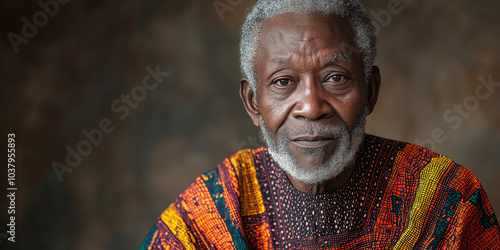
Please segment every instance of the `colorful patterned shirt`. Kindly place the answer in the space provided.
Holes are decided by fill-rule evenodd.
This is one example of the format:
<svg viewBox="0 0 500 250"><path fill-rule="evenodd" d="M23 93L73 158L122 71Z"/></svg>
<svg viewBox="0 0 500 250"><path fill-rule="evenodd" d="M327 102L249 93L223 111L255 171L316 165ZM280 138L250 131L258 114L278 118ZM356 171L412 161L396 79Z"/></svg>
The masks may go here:
<svg viewBox="0 0 500 250"><path fill-rule="evenodd" d="M470 172L448 158L416 145L366 135L355 161L353 173L344 186L334 192L320 195L303 193L292 186L284 173L265 148L241 151L225 160L214 169L203 174L163 212L143 243L142 249L390 249L500 249L500 231L498 222L484 190L476 177Z"/></svg>

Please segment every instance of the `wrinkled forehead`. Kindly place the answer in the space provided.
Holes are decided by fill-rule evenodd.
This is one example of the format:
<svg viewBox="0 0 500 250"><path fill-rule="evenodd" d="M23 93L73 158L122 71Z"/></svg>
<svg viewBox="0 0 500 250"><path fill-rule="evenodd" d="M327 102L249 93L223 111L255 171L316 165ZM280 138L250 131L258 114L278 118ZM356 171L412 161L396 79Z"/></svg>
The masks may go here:
<svg viewBox="0 0 500 250"><path fill-rule="evenodd" d="M292 59L292 57L304 59L319 60L319 59L327 61L337 53L346 58L337 58L347 60L357 55L352 55L350 50L355 46L355 33L347 19L343 17L334 15L310 14L285 13L267 20L263 23L258 43L258 47L255 59L256 64L274 62L280 58L287 58ZM362 60L358 54L358 59ZM316 58L320 56L325 58Z"/></svg>
<svg viewBox="0 0 500 250"><path fill-rule="evenodd" d="M284 13L266 20L262 24L259 41L265 41L267 37L271 36L279 31L289 33L290 36L298 36L305 40L313 39L317 37L327 37L331 39L337 39L341 36L347 36L354 40L354 32L347 18L336 15L326 15L318 13L311 14L291 13Z"/></svg>

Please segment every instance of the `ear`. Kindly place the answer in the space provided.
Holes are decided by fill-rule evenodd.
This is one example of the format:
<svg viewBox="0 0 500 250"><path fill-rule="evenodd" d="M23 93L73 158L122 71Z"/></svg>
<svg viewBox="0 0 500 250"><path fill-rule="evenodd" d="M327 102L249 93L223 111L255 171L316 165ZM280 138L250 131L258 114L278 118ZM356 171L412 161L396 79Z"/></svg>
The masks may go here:
<svg viewBox="0 0 500 250"><path fill-rule="evenodd" d="M258 127L260 126L260 119L261 115L256 98L256 95L252 89L250 85L250 84L246 78L242 78L240 82L240 96L244 105L244 106L254 125Z"/></svg>
<svg viewBox="0 0 500 250"><path fill-rule="evenodd" d="M368 114L372 113L377 102L381 83L381 78L380 71L378 66L373 66L371 70L371 74L368 80L367 86L368 88L367 102Z"/></svg>

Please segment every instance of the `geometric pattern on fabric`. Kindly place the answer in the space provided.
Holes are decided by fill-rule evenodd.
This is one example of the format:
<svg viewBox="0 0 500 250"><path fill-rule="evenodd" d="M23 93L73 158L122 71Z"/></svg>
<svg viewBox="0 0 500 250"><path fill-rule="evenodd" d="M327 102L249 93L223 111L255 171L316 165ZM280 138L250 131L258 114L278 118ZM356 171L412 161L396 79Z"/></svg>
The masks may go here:
<svg viewBox="0 0 500 250"><path fill-rule="evenodd" d="M266 210L263 205L262 197L256 175L254 160L250 150L243 151L230 158L231 162L236 168L236 173L238 181L240 187L241 215L246 216L257 215L262 213Z"/></svg>
<svg viewBox="0 0 500 250"><path fill-rule="evenodd" d="M189 250L196 249L193 243L194 241L194 237L192 233L188 230L186 225L180 216L175 208L174 204L172 204L161 214L161 219L166 225L170 232L165 232L165 234L172 233L175 237L182 244L185 249Z"/></svg>
<svg viewBox="0 0 500 250"><path fill-rule="evenodd" d="M416 145L366 135L357 155L351 176L344 186L331 193L318 195L303 193L292 186L278 164L272 159L266 148L243 150L225 160L214 169L203 174L163 212L146 237L141 249L500 249L500 231L497 219L481 184L471 172L446 157Z"/></svg>
<svg viewBox="0 0 500 250"><path fill-rule="evenodd" d="M451 159L444 157L439 157L437 158L433 158L430 163L425 166L420 173L419 183L416 194L416 197L410 212L409 219L409 224L407 229L401 236L393 249L413 249L418 239L424 225L425 218L429 211L436 190L441 178L445 171L452 163Z"/></svg>

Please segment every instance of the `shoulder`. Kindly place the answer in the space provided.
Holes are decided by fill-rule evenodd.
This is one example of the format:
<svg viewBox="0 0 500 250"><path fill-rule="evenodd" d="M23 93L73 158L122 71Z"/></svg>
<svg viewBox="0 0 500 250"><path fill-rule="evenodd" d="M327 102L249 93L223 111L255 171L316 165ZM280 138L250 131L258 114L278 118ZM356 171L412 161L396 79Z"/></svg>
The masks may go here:
<svg viewBox="0 0 500 250"><path fill-rule="evenodd" d="M447 166L456 165L456 167L463 168L461 165L455 163L452 159L428 149L415 144L380 137L366 134L365 143L369 145L376 145L380 150L376 150L380 154L391 152L392 157L394 157L395 165L413 168L414 171L419 171L428 166Z"/></svg>
<svg viewBox="0 0 500 250"><path fill-rule="evenodd" d="M429 149L422 147L418 145L396 140L388 139L368 134L365 136L364 143L368 145L364 148L372 147L370 148L376 147L380 149L380 153L391 151L396 154L397 160L402 163L402 162L413 163L428 162L433 158L441 156L441 155Z"/></svg>
<svg viewBox="0 0 500 250"><path fill-rule="evenodd" d="M398 196L407 201L407 208L410 223L405 233L427 228L426 234L432 239L433 246L438 244L447 248L457 248L457 244L462 244L468 249L475 249L486 244L497 247L499 243L499 229L497 219L486 194L478 178L471 172L451 159L426 148L414 144L380 138L381 137L367 136L366 141L378 145L379 152L383 154L390 154L393 159L389 184L386 190L391 195ZM419 227L413 222L420 221ZM460 237L464 241L455 241Z"/></svg>
<svg viewBox="0 0 500 250"><path fill-rule="evenodd" d="M241 150L225 159L214 168L200 175L177 199L174 203L178 210L204 212L198 208L201 204L218 206L224 204L224 207L229 207L236 208L240 206L239 201L248 195L249 191L251 193L259 192L259 185L256 176L256 162L267 155L267 149L263 148L250 150L250 149ZM224 211L217 211L222 213Z"/></svg>
<svg viewBox="0 0 500 250"><path fill-rule="evenodd" d="M410 143L387 139L369 135L367 139L376 142L381 145L382 151L386 148L396 148L393 151L394 161L392 171L393 181L400 183L414 183L418 186L423 187L432 187L436 191L440 190L445 193L450 192L454 192L461 197L462 200L466 200L487 199L485 192L478 178L470 171L450 158L423 147Z"/></svg>
<svg viewBox="0 0 500 250"><path fill-rule="evenodd" d="M414 177L420 180L428 179L439 180L441 184L461 183L461 191L481 189L481 183L475 175L467 169L450 158L418 145L410 143L395 140L387 139L371 135L367 135L365 139L365 143L379 147L380 153L384 154L390 151L394 161L392 170L394 174L407 178Z"/></svg>
<svg viewBox="0 0 500 250"><path fill-rule="evenodd" d="M163 212L144 246L158 245L162 242L177 243L185 247L207 245L215 249L224 249L236 246L244 246L245 244L241 215L245 211L254 211L256 206L240 202L241 198L253 194L247 190L256 190L255 179L252 179L255 174L254 156L259 154L263 149L242 150L224 160L214 168L198 176L192 184ZM221 241L221 239L232 239L232 241Z"/></svg>
<svg viewBox="0 0 500 250"><path fill-rule="evenodd" d="M239 189L240 183L244 183L249 181L255 178L256 164L267 155L267 148L259 148L257 149L247 149L241 150L223 160L216 168L205 173L200 177L205 178L209 175L210 176L217 175L218 178L230 188L237 190Z"/></svg>
<svg viewBox="0 0 500 250"><path fill-rule="evenodd" d="M247 149L241 150L234 154L226 158L214 168L207 171L198 176L194 181L178 198L185 199L195 195L198 196L205 196L219 188L237 190L240 182L246 179L252 178L252 175L255 171L255 163L267 150L263 147L258 149Z"/></svg>

